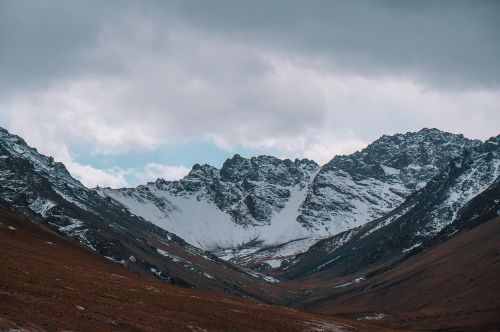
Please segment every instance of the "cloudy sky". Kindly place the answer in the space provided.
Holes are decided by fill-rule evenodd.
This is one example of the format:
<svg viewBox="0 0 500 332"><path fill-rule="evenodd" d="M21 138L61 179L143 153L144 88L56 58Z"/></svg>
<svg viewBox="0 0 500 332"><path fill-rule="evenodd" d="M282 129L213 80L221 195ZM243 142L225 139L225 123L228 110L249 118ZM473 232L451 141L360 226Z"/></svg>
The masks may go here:
<svg viewBox="0 0 500 332"><path fill-rule="evenodd" d="M160 177L174 179L183 176L195 162L218 166L235 152L246 156L270 154L280 157L307 157L323 164L335 155L354 152L382 135L433 127L481 139L499 134L500 125L500 1L283 1L188 1L2 0L0 4L0 126L25 138L29 144L65 163L70 171L85 184L115 187L138 184Z"/></svg>

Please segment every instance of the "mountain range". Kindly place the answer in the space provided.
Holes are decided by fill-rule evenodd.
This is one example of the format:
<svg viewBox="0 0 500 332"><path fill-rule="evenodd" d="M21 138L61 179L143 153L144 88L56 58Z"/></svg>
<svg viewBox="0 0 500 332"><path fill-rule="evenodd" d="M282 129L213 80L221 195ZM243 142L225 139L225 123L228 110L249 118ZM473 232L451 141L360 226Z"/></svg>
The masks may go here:
<svg viewBox="0 0 500 332"><path fill-rule="evenodd" d="M64 165L28 146L23 139L0 128L0 205L15 213L52 229L75 243L139 274L152 276L166 282L190 288L224 293L264 302L339 313L357 318L365 316L390 326L409 328L426 325L403 323L409 313L424 309L416 305L385 307L381 317L365 308L382 303L371 295L384 276L398 275L407 281L415 273L422 273L422 262L432 262L438 269L446 264L431 257L442 255L443 248L456 248L459 238L475 241L482 237L494 261L479 261L490 276L481 287L492 287L492 276L499 276L498 238L490 235L496 233L500 211L500 136L493 137L483 142L433 129L381 137L362 150L346 156L336 156L323 166L306 159L284 160L269 156L245 158L238 155L226 160L220 169L207 165L194 165L188 175L177 181L158 180L133 188L86 188L67 171ZM493 299L481 313L470 313L471 326L494 326L500 310L500 303ZM412 289L402 281L390 290L407 297ZM450 301L464 303L475 294L456 291L461 297L450 297ZM345 305L346 311L338 310L342 299L359 305ZM456 249L445 258L454 260L460 253ZM455 266L446 268L456 274L460 268ZM424 288L433 286L419 279Z"/></svg>
<svg viewBox="0 0 500 332"><path fill-rule="evenodd" d="M158 226L173 232L192 244L207 249L235 247L243 245L253 240L262 241L267 245L308 237L322 237L331 236L360 225L382 216L398 206L412 193L421 188L450 162L481 142L432 129L425 129L416 133L382 137L361 151L348 156L338 156L322 167L309 160L281 160L267 155L247 159L237 155L225 162L220 169L207 165L195 165L186 177L178 181L167 182L161 179L136 188L119 189L99 188L98 192L117 201L125 206L133 213L153 222ZM205 227L199 228L201 222Z"/></svg>

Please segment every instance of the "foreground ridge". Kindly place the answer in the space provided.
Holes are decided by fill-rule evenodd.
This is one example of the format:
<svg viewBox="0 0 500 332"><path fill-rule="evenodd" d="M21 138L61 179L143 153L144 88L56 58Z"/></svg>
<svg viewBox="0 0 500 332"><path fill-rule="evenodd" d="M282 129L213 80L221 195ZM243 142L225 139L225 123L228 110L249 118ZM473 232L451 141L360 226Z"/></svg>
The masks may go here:
<svg viewBox="0 0 500 332"><path fill-rule="evenodd" d="M318 329L325 331L365 331L374 329L369 324L322 314L314 314L252 302L221 295L168 285L156 279L139 275L128 270L78 246L49 230L0 207L0 249L2 253L2 267L0 271L0 330L14 331L77 330L87 331L134 330L161 331L225 331L244 330L307 331Z"/></svg>

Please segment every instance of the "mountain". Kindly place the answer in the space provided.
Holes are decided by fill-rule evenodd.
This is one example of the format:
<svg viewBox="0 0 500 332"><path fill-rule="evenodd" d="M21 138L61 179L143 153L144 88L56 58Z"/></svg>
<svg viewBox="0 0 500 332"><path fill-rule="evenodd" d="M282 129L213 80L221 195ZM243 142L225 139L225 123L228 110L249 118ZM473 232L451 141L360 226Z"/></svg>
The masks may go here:
<svg viewBox="0 0 500 332"><path fill-rule="evenodd" d="M456 233L445 241L428 245L420 251L414 253L398 264L380 270L369 275L357 274L331 278L327 272L316 274L305 279L292 282L295 286L308 289L308 295L292 300L298 307L312 311L338 315L345 315L352 318L367 317L381 325L406 330L429 331L496 331L500 326L500 286L498 282L500 278L500 216L476 225L474 229L465 229Z"/></svg>
<svg viewBox="0 0 500 332"><path fill-rule="evenodd" d="M324 166L315 178L310 191L301 207L298 221L305 226L320 231L324 230L333 235L363 224L380 217L398 206L411 194L424 186L447 165L449 161L462 155L464 151L480 144L481 142L468 140L462 136L443 132L436 129L424 129L420 131L381 137L366 148L349 156L338 156Z"/></svg>
<svg viewBox="0 0 500 332"><path fill-rule="evenodd" d="M287 159L283 160L268 156L261 156L248 159L236 155L224 163L220 170L208 165L194 165L189 174L181 180L171 182L160 179L155 182L135 188L118 189L98 188L99 193L118 202L135 214L149 220L157 225L178 235L190 243L201 248L208 249L235 247L251 242L265 241L269 243L282 242L292 238L300 238L311 234L294 222L297 217L298 209L309 189L309 185L320 167L315 162L305 159L292 161Z"/></svg>
<svg viewBox="0 0 500 332"><path fill-rule="evenodd" d="M176 326L169 315L181 315L182 325L217 327L225 317L222 311L230 310L228 324L220 328L234 329L239 317L248 329L260 329L255 317L269 321L269 328L322 330L377 329L363 321L402 328L417 329L487 330L498 326L500 305L494 296L498 287L500 191L500 135L481 143L434 129L382 137L363 150L348 156L338 156L322 167L309 160L283 160L267 156L244 158L238 155L226 161L221 169L197 164L186 177L178 181L159 180L134 188L113 189L105 188L88 189L70 175L64 165L38 153L19 137L0 128L0 245L5 257L0 274L0 329L18 329L20 319L36 330L42 322L49 328L82 323L85 319L104 331L109 323L139 330L161 325ZM262 302L285 305L350 317L344 326L337 318L266 306ZM221 293L260 301L248 305L221 297ZM63 316L62 325L52 321L46 308ZM34 307L43 308L41 316L22 316L22 311L35 312ZM204 294L210 302L184 299L198 299L195 294ZM63 306L48 306L54 295ZM219 294L195 293L187 287ZM123 300L141 304L123 307ZM181 291L164 282L184 286ZM104 315L107 308L121 308ZM288 317L287 321L272 316Z"/></svg>
<svg viewBox="0 0 500 332"><path fill-rule="evenodd" d="M132 212L181 237L192 245L211 250L221 249L247 248L251 245L267 246L293 242L293 246L289 245L287 251L293 255L304 251L317 240L363 224L382 216L402 203L406 197L422 187L445 167L450 160L462 155L464 151L481 143L461 136L442 132L436 129L425 129L418 132L384 136L361 151L348 156L338 156L322 167L309 160L282 160L267 156L261 156L248 159L237 155L225 162L221 169L206 165L195 165L184 179L172 182L161 180L134 188L119 189L99 188L99 193L116 201ZM231 252L218 250L221 257L232 258Z"/></svg>
<svg viewBox="0 0 500 332"><path fill-rule="evenodd" d="M266 297L261 290L276 281L273 278L240 268L219 259L213 255L189 244L174 234L156 226L144 219L131 214L126 208L112 200L101 196L94 190L88 189L70 175L63 165L29 147L23 139L0 128L0 204L35 221L49 226L65 236L111 260L143 274L149 274L165 281L195 288L227 292L247 297L260 298L267 301L274 301Z"/></svg>
<svg viewBox="0 0 500 332"><path fill-rule="evenodd" d="M489 219L496 217L500 211L500 136L496 136L468 150L461 156L453 160L438 174L421 189L412 194L399 206L384 216L370 222L316 243L306 252L298 256L286 266L283 267L283 277L291 279L301 278L320 272L331 277L338 277L364 271L369 274L371 270L381 269L381 265L389 265L401 260L429 244L450 236L464 229L470 229Z"/></svg>
<svg viewBox="0 0 500 332"><path fill-rule="evenodd" d="M290 285L304 290L301 296L289 300L297 306L305 309L357 317L367 317L383 325L406 329L474 331L493 330L499 326L500 303L496 295L499 289L496 281L500 278L500 155L500 135L468 150L461 156L453 160L421 189L412 194L398 207L382 217L314 244L309 250L285 262L277 269L270 271Z"/></svg>

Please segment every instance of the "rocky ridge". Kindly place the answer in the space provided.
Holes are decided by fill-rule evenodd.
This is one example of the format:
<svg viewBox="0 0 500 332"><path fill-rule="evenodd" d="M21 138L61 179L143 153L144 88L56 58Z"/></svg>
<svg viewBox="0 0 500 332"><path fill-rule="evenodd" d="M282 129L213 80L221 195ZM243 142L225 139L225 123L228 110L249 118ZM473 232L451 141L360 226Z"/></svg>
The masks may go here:
<svg viewBox="0 0 500 332"><path fill-rule="evenodd" d="M312 188L301 207L298 221L304 226L321 232L323 230L333 235L366 223L382 216L398 206L411 194L422 187L442 170L451 160L463 155L464 151L479 145L480 141L470 140L458 135L442 132L436 129L424 129L420 131L381 137L366 148L349 156L337 156L324 166L314 180Z"/></svg>
<svg viewBox="0 0 500 332"><path fill-rule="evenodd" d="M136 188L115 189L99 188L100 194L111 198L136 214L178 235L193 245L212 250L219 248L236 248L250 244L272 245L305 238L318 239L334 235L381 217L398 206L411 194L424 186L452 160L462 155L466 150L478 146L482 142L433 129L424 129L417 132L382 137L361 151L348 156L338 156L322 167L309 160L281 160L267 155L247 159L237 155L227 160L220 169L207 165L195 165L186 177L178 181L165 181L161 179ZM297 245L296 254L307 249ZM304 241L300 242L309 245L311 241Z"/></svg>
<svg viewBox="0 0 500 332"><path fill-rule="evenodd" d="M422 188L409 196L401 205L384 216L363 225L338 234L330 238L318 242L306 252L298 256L287 266L282 267L284 277L293 279L328 270L328 275L334 277L350 274L382 264L401 260L439 239L448 238L460 231L472 227L498 216L500 209L498 194L500 189L500 136L496 136L479 145L473 147L452 161Z"/></svg>
<svg viewBox="0 0 500 332"><path fill-rule="evenodd" d="M209 253L191 245L174 234L156 226L144 219L131 214L128 209L109 198L103 197L97 192L84 186L70 175L63 164L54 161L52 157L48 157L38 153L36 149L29 147L23 139L0 128L0 205L25 216L31 220L50 226L54 230L112 261L143 274L149 274L165 281L190 287L228 292L244 296L259 297L252 289L258 289L260 285L276 282L273 278L242 269L226 262ZM248 286L238 285L239 281Z"/></svg>

